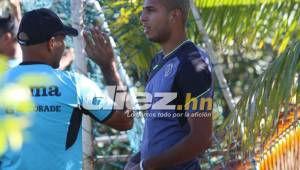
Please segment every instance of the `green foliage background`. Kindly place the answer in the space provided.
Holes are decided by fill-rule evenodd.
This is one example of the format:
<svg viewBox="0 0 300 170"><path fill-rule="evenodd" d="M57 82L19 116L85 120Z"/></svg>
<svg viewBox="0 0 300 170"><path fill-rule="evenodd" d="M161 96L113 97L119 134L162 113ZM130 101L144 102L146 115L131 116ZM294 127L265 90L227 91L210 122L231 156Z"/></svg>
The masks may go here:
<svg viewBox="0 0 300 170"><path fill-rule="evenodd" d="M204 169L211 167L218 161L219 157L208 156L213 152L223 150L232 150L229 145L234 141L240 144L230 156L240 159L251 155L256 146L256 142L269 136L278 119L278 111L283 108L287 111L286 103L292 102L292 98L296 96L295 100L296 108L299 101L299 59L300 19L299 0L210 0L194 0L203 20L204 28L210 38L217 56L217 64L221 65L234 98L238 103L236 112L230 114L225 101L222 96L218 83L216 82L214 121L216 129L227 129L221 133L220 141L228 141L216 143L206 155L203 166ZM142 0L98 0L104 11L104 19L108 22L111 33L115 40L124 66L137 87L143 89L146 80L150 62L155 53L159 51L159 46L148 41L143 34L143 29L139 20L143 2ZM130 153L129 144L115 141L107 145L96 147L96 155L113 155ZM202 48L206 46L191 13L187 26L188 37ZM52 7L62 14L61 17L67 21L70 13L68 2L60 4L56 0ZM108 163L95 165L104 169L121 169L125 162L107 162ZM95 134L104 133L111 135L120 134L104 126L95 127ZM99 73L98 68L89 62L91 77ZM86 16L85 23L102 24L104 20L93 20ZM0 153L1 151L1 136L1 129L4 124L0 124ZM92 6L84 8L89 12L93 13ZM99 76L94 79L99 81ZM263 126L264 130L260 131Z"/></svg>

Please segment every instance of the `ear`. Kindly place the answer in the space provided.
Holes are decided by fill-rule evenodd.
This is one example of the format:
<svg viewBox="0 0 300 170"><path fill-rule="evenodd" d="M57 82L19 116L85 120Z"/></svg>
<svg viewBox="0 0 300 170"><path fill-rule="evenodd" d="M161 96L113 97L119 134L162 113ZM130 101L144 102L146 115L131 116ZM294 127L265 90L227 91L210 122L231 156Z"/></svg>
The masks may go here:
<svg viewBox="0 0 300 170"><path fill-rule="evenodd" d="M181 11L179 9L175 9L171 11L170 15L170 19L172 23L174 23L178 21L181 14Z"/></svg>
<svg viewBox="0 0 300 170"><path fill-rule="evenodd" d="M12 34L10 32L6 32L8 33L5 33L2 37L4 41L10 41L12 38Z"/></svg>
<svg viewBox="0 0 300 170"><path fill-rule="evenodd" d="M52 36L48 42L47 46L49 51L52 51L54 49L55 45L55 38L53 37Z"/></svg>

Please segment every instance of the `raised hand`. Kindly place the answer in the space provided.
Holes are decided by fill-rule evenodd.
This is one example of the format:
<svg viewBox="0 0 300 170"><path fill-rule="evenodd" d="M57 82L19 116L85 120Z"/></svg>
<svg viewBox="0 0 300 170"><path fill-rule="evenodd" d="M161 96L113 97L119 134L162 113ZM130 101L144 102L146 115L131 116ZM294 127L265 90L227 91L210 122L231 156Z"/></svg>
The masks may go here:
<svg viewBox="0 0 300 170"><path fill-rule="evenodd" d="M91 28L90 32L92 36L89 36L89 32L84 32L83 34L86 44L86 45L85 49L88 56L90 58L101 67L108 67L115 63L113 49L108 36L104 33L99 30L100 29L96 27L92 29Z"/></svg>
<svg viewBox="0 0 300 170"><path fill-rule="evenodd" d="M9 0L9 3L12 10L12 12L14 16L17 20L19 23L21 19L21 11L20 4L20 0Z"/></svg>
<svg viewBox="0 0 300 170"><path fill-rule="evenodd" d="M84 32L83 34L86 44L85 50L86 50L88 57L92 59L95 63L99 65L103 74L105 81L107 85L121 85L123 84L118 73L116 65L112 46L110 42L109 38L106 34L101 32L98 28L93 28L88 32ZM92 36L88 36L90 32Z"/></svg>

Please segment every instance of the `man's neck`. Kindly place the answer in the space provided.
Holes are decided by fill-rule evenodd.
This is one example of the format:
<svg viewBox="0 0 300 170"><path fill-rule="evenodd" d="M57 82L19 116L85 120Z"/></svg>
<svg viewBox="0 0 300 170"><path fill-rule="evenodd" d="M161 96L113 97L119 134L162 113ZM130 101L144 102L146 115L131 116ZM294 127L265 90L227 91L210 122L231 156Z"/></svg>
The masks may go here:
<svg viewBox="0 0 300 170"><path fill-rule="evenodd" d="M0 50L0 55L2 59L3 57L8 60L11 58L11 57L6 54L8 53L3 52L5 51Z"/></svg>
<svg viewBox="0 0 300 170"><path fill-rule="evenodd" d="M48 65L52 65L51 64L48 59L44 57L40 57L43 55L25 55L27 54L23 55L23 57L22 62L27 63L32 63L30 62L37 63L43 63Z"/></svg>
<svg viewBox="0 0 300 170"><path fill-rule="evenodd" d="M168 55L170 53L175 49L181 44L185 41L187 40L186 36L185 34L181 34L181 36L175 36L171 38L167 41L163 43L160 44L162 48L163 53L164 55Z"/></svg>
<svg viewBox="0 0 300 170"><path fill-rule="evenodd" d="M0 52L0 57L3 58L8 59L8 58L5 54L1 53Z"/></svg>

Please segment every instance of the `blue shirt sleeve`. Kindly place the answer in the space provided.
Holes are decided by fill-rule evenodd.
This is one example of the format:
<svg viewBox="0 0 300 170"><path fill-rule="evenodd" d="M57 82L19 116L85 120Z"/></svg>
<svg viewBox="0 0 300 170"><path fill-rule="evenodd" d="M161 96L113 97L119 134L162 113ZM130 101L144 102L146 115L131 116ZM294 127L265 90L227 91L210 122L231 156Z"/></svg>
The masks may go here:
<svg viewBox="0 0 300 170"><path fill-rule="evenodd" d="M107 120L110 116L112 112L113 104L113 102L93 81L82 75L76 74L76 82L78 98L79 105L93 117L97 120L101 122Z"/></svg>
<svg viewBox="0 0 300 170"><path fill-rule="evenodd" d="M192 97L196 97L200 95L210 89L212 81L212 77L208 64L206 64L202 58L197 57L189 56L189 58L182 62L176 75L175 84L178 91L183 94L190 93L192 94Z"/></svg>
<svg viewBox="0 0 300 170"><path fill-rule="evenodd" d="M209 67L209 63L208 63L202 58L201 58L199 54L195 55L189 55L184 58L179 67L176 76L174 86L174 91L178 92L178 97L175 104L179 104L184 106L184 107L188 106L189 109L185 109L186 112L195 112L199 111L200 107L197 107L197 109L192 109L192 107L188 103L192 104L191 102L187 103L187 95L190 95L191 100L193 98L197 99L197 103L200 103L201 98L211 97L207 94L211 93L212 83L212 75Z"/></svg>

